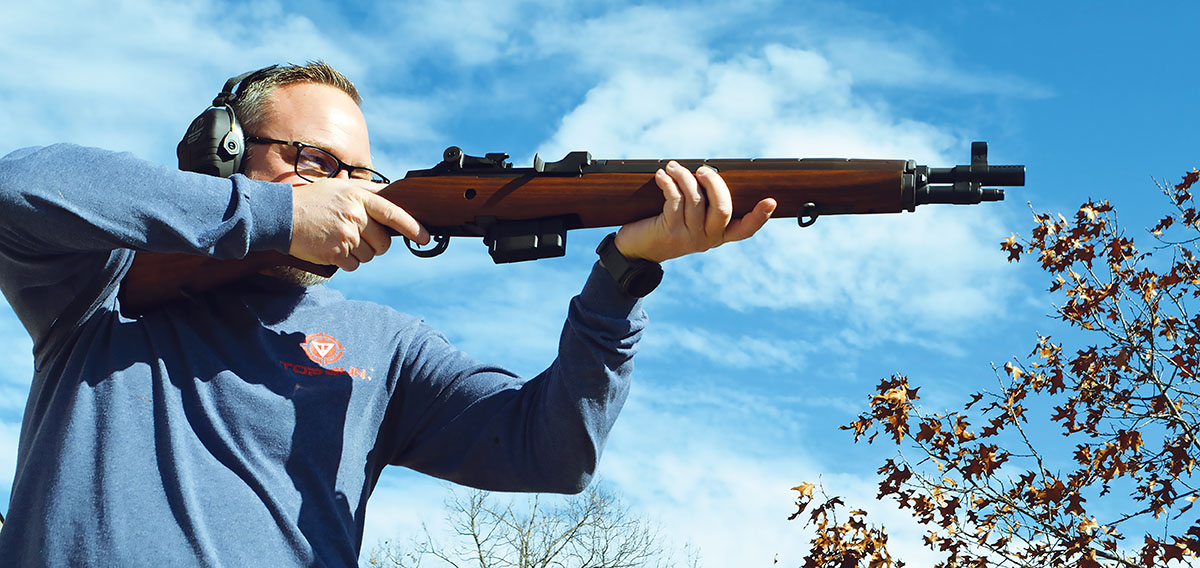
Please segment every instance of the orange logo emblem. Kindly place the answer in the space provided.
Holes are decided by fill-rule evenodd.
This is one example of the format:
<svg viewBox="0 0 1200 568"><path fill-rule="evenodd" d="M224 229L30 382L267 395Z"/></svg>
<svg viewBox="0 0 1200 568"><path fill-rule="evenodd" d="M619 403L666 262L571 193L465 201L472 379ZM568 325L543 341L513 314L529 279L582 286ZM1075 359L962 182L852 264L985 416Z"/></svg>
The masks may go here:
<svg viewBox="0 0 1200 568"><path fill-rule="evenodd" d="M339 359L343 355L344 350L339 341L332 337L324 333L315 333L307 336L305 342L300 345L309 359L316 363L323 365L331 364Z"/></svg>

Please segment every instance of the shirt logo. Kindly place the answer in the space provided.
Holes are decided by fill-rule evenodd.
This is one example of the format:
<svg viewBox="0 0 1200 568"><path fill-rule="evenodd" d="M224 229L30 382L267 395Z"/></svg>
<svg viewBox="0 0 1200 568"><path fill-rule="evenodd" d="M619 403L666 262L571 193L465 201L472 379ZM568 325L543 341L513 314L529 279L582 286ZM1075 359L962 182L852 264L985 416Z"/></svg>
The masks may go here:
<svg viewBox="0 0 1200 568"><path fill-rule="evenodd" d="M328 365L338 360L344 353L344 349L338 340L324 333L315 333L307 336L305 342L300 345L310 360L321 365Z"/></svg>

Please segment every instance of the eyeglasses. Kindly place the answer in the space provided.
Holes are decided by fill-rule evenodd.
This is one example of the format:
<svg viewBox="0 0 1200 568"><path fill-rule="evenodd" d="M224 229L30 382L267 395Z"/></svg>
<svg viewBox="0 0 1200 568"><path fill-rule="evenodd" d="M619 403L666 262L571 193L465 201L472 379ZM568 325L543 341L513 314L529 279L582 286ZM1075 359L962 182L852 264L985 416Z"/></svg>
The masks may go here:
<svg viewBox="0 0 1200 568"><path fill-rule="evenodd" d="M346 171L350 178L382 183L390 183L389 179L378 172L369 168L347 164L325 149L300 142L280 140L255 136L248 136L245 141L252 143L263 144L280 144L294 147L297 151L294 162L295 171L298 176L307 181L314 182L319 179L336 177L341 171Z"/></svg>

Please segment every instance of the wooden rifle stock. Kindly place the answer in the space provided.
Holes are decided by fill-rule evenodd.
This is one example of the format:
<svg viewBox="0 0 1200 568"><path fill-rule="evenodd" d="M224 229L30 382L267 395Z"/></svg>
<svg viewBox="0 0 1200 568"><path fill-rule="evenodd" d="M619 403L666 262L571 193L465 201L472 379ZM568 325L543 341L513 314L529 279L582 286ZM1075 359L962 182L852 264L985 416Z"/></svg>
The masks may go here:
<svg viewBox="0 0 1200 568"><path fill-rule="evenodd" d="M156 253L139 251L135 254L134 262L124 277L118 294L122 313L128 316L139 315L157 307L181 300L198 296L208 291L231 283L274 266L291 266L326 277L332 276L336 271L336 267L313 264L276 251L255 251L240 259L219 259L197 255Z"/></svg>
<svg viewBox="0 0 1200 568"><path fill-rule="evenodd" d="M469 157L454 147L447 149L442 162L429 170L416 170L380 191L380 195L401 206L428 229L436 242L431 250L408 246L417 256L434 256L446 250L450 237L482 237L495 262L512 262L564 255L566 230L618 226L656 215L662 211L663 197L652 176L667 160L594 160L585 152L574 152L558 162L546 163L535 157L533 168L513 168L504 153ZM760 200L770 197L779 202L774 217L793 217L806 227L822 215L912 212L917 205L936 203L973 204L1004 199L1003 190L981 187L985 185L1015 186L1024 185L1024 166L988 166L986 142L973 143L971 165L934 169L903 160L837 159L780 159L676 160L691 170L705 164L719 172L731 190L735 218L750 212ZM327 276L337 269L311 264L277 252L253 252L237 262L196 256L138 253L121 286L122 312L133 316L174 300L203 292L275 265L289 265Z"/></svg>

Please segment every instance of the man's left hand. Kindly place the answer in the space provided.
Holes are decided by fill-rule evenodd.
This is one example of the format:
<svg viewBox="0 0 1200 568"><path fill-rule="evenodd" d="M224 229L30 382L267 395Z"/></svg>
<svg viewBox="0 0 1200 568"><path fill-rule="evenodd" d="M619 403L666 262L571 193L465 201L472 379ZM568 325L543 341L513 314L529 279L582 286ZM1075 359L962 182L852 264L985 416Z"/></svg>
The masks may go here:
<svg viewBox="0 0 1200 568"><path fill-rule="evenodd" d="M774 199L767 198L759 202L752 211L739 219L732 219L733 205L728 187L719 173L702 165L694 174L674 160L655 173L655 182L662 191L665 202L661 215L624 225L617 233L616 247L627 258L642 258L658 262L696 252L702 252L729 242L743 240L755 234L770 217L777 205Z"/></svg>

